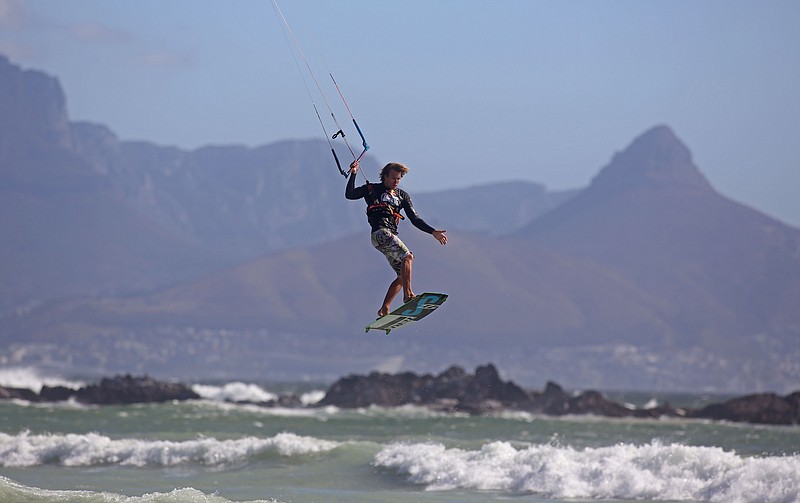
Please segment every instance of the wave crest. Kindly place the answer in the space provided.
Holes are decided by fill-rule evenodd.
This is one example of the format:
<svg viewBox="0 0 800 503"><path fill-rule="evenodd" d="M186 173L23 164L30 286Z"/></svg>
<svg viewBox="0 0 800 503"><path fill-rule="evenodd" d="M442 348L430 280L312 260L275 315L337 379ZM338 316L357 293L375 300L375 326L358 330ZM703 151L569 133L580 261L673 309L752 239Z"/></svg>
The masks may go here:
<svg viewBox="0 0 800 503"><path fill-rule="evenodd" d="M141 466L170 466L189 463L196 463L211 466L233 464L266 453L272 452L289 457L328 451L337 448L341 443L284 432L269 438L249 437L231 440L220 440L212 438L201 438L185 441L126 439L113 439L99 434L33 435L25 432L14 436L0 433L0 466L19 467L53 464L66 466L122 465Z"/></svg>
<svg viewBox="0 0 800 503"><path fill-rule="evenodd" d="M196 489L190 488L175 489L167 493L150 493L140 496L123 496L115 493L73 490L49 490L25 486L0 475L0 501L11 503L49 503L55 501L66 503L202 503L231 503L229 500L215 494L206 494ZM252 501L249 503L278 503L276 499Z"/></svg>
<svg viewBox="0 0 800 503"><path fill-rule="evenodd" d="M86 384L82 382L53 375L45 375L39 370L33 367L10 367L0 369L0 386L29 389L36 393L40 393L43 386L47 385L51 387L62 386L73 389L78 389Z"/></svg>
<svg viewBox="0 0 800 503"><path fill-rule="evenodd" d="M447 448L440 444L391 444L380 451L374 458L374 464L407 475L409 481L426 486L428 490L466 489L541 494L551 498L630 499L756 503L800 500L800 456L748 458L714 447L687 446L678 444L662 445L658 440L644 445L621 445L577 450L569 447L544 444L518 448L507 442L492 442L477 450Z"/></svg>

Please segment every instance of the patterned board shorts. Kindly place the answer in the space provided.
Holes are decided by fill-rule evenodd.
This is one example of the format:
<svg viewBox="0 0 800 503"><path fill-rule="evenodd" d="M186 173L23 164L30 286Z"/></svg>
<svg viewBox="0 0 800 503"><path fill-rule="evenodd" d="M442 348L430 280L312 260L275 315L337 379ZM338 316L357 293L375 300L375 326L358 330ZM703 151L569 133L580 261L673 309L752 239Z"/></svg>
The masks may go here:
<svg viewBox="0 0 800 503"><path fill-rule="evenodd" d="M371 239L373 246L385 256L398 276L401 274L402 264L406 256L413 255L406 245L401 241L399 237L387 229L380 229L371 233Z"/></svg>

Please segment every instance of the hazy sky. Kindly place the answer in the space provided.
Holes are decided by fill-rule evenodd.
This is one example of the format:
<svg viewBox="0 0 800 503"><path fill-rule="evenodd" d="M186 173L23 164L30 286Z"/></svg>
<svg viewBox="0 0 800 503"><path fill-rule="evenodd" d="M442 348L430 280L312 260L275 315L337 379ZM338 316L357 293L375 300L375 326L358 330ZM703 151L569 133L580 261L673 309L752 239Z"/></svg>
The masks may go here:
<svg viewBox="0 0 800 503"><path fill-rule="evenodd" d="M327 74L332 71L371 146L370 154L380 163L402 161L412 169L403 186L415 192L510 180L536 181L555 189L583 187L617 152L650 127L667 123L690 149L696 163L720 192L798 227L800 221L800 0L683 0L482 0L280 0L279 4L311 62L341 123L350 121ZM107 124L123 140L143 140L190 149L209 144L259 145L289 138L324 138L270 0L0 0L0 51L25 68L38 69L58 77L67 95L70 118ZM331 164L332 177L315 183L344 183ZM321 113L327 114L323 100L315 98Z"/></svg>

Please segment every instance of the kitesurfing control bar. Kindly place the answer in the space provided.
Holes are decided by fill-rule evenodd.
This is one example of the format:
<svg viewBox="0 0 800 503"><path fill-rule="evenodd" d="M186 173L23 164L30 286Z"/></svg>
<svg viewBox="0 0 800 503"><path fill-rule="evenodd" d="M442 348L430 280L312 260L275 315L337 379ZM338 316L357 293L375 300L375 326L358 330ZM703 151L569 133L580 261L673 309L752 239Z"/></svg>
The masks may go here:
<svg viewBox="0 0 800 503"><path fill-rule="evenodd" d="M356 160L360 160L370 147L367 143L365 138L358 124L354 118L353 117L353 122L362 140L362 146L365 148Z"/></svg>

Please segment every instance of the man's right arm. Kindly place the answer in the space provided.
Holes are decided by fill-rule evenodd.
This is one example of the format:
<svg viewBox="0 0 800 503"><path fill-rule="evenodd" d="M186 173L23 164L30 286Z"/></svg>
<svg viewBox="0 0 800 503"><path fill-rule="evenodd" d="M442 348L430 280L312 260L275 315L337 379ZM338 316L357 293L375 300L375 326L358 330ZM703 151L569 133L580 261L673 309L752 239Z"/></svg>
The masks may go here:
<svg viewBox="0 0 800 503"><path fill-rule="evenodd" d="M363 198L366 194L367 189L366 185L356 188L355 185L356 174L358 170L357 162L354 162L351 166L350 174L348 180L345 192L345 197L350 200L355 200Z"/></svg>

